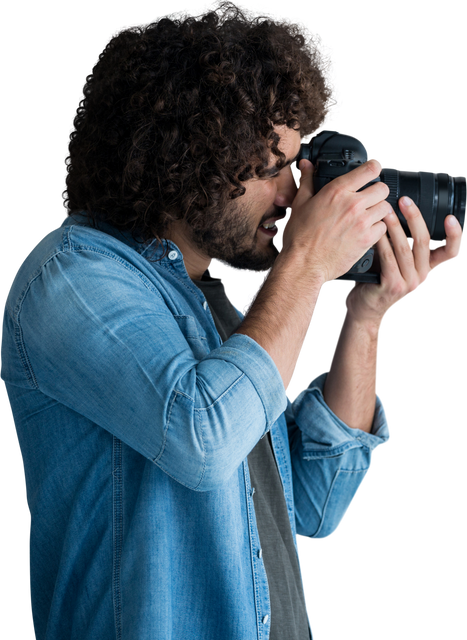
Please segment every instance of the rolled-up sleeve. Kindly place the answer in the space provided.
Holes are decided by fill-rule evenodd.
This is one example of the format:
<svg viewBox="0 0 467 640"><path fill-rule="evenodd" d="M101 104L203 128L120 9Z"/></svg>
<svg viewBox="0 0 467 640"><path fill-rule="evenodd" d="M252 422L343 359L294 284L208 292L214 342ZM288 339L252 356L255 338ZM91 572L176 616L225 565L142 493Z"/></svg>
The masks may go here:
<svg viewBox="0 0 467 640"><path fill-rule="evenodd" d="M8 326L25 367L28 384L100 426L152 461L170 476L191 489L208 490L217 488L231 476L257 442L285 410L287 401L281 378L270 356L248 336L235 335L214 351L198 345L207 339L197 335L196 323L189 315L176 316L169 310L158 289L132 265L110 253L85 247L56 253L37 271L15 308L7 314Z"/></svg>
<svg viewBox="0 0 467 640"><path fill-rule="evenodd" d="M330 534L338 525L349 505L369 467L373 449L388 439L389 435L385 414L379 398L377 398L371 434L349 427L332 412L325 402L323 395L323 389L327 374L323 374L312 382L308 388L298 396L294 403L289 405L286 414L292 462L294 499L297 533L311 537L323 537Z"/></svg>

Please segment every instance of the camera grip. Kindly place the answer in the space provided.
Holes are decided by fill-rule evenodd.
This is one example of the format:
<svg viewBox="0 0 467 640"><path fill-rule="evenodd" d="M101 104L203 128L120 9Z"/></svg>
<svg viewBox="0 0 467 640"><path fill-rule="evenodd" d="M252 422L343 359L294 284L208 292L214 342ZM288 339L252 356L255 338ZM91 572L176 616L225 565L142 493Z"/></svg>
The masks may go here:
<svg viewBox="0 0 467 640"><path fill-rule="evenodd" d="M368 272L372 265L373 264L375 249L372 247L356 262L348 272L337 278L337 279L348 280L353 280L359 282L366 282L380 284L380 275L377 273L370 273Z"/></svg>

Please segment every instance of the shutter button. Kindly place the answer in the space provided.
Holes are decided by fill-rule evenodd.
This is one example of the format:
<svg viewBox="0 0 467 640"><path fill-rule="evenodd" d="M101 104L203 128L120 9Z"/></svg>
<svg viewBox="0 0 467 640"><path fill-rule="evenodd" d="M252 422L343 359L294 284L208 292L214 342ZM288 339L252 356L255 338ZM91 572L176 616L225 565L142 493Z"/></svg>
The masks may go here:
<svg viewBox="0 0 467 640"><path fill-rule="evenodd" d="M171 260L175 260L178 256L178 252L173 250L169 252L168 257Z"/></svg>

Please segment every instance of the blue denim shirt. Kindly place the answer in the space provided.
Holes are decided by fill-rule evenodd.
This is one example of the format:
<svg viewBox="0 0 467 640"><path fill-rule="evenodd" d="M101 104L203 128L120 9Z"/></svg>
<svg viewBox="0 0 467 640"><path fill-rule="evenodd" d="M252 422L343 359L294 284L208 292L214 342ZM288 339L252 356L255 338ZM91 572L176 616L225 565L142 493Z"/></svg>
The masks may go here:
<svg viewBox="0 0 467 640"><path fill-rule="evenodd" d="M31 581L33 616L38 640L268 640L270 608L267 579L263 566L246 457L258 440L270 431L293 532L313 537L326 536L337 526L368 468L372 449L389 437L383 410L378 399L371 435L348 427L325 405L322 392L325 376L320 376L290 405L277 369L269 355L247 335L235 334L222 344L202 292L190 281L179 249L169 241L166 256L161 247L141 245L111 227L91 228L78 219L67 218L61 228L48 235L25 260L14 282L6 305L2 351L2 375L7 387L23 456L31 521Z"/></svg>

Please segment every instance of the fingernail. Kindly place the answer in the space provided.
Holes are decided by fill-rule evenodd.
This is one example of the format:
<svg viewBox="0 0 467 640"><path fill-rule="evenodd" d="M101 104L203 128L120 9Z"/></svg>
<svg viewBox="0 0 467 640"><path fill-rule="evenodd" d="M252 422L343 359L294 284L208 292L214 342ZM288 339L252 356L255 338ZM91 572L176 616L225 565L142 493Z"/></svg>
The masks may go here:
<svg viewBox="0 0 467 640"><path fill-rule="evenodd" d="M453 215L449 215L447 219L447 223L451 226L453 227L457 225L458 223L457 218Z"/></svg>
<svg viewBox="0 0 467 640"><path fill-rule="evenodd" d="M405 196L404 196L401 198L403 205L407 206L411 206L413 203L413 202L409 197Z"/></svg>

